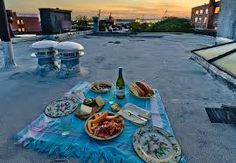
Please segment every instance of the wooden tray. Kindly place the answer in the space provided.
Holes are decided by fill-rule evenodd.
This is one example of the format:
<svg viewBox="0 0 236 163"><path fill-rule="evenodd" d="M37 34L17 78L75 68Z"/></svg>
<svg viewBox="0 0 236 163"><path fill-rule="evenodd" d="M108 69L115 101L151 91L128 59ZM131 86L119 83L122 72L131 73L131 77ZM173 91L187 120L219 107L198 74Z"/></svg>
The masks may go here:
<svg viewBox="0 0 236 163"><path fill-rule="evenodd" d="M89 114L83 114L80 110L80 105L75 112L75 116L77 116L77 117L82 119L86 119L98 112L103 108L103 106L99 107L95 102L91 107L92 107L92 112Z"/></svg>

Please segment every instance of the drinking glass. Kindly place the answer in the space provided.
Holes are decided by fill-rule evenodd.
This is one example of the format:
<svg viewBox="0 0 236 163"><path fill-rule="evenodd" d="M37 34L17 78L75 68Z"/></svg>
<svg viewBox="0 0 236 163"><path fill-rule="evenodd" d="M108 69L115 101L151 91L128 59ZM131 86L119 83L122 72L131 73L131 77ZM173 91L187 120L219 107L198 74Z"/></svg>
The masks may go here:
<svg viewBox="0 0 236 163"><path fill-rule="evenodd" d="M115 95L115 91L113 90L112 89L109 93L108 101L111 106L113 103L115 103L116 98Z"/></svg>
<svg viewBox="0 0 236 163"><path fill-rule="evenodd" d="M69 115L66 116L62 117L61 116L60 122L62 134L64 136L69 135L71 131L72 125L72 120L73 116Z"/></svg>

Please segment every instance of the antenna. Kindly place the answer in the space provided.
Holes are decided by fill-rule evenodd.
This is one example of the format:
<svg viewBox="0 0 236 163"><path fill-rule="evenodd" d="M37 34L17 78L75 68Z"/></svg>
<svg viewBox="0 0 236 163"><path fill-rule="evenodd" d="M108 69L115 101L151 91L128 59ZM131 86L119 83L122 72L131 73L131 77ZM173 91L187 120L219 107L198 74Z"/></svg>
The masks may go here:
<svg viewBox="0 0 236 163"><path fill-rule="evenodd" d="M165 17L168 11L168 9L166 9L162 17L162 19Z"/></svg>
<svg viewBox="0 0 236 163"><path fill-rule="evenodd" d="M99 9L98 14L99 19L101 15L101 9Z"/></svg>

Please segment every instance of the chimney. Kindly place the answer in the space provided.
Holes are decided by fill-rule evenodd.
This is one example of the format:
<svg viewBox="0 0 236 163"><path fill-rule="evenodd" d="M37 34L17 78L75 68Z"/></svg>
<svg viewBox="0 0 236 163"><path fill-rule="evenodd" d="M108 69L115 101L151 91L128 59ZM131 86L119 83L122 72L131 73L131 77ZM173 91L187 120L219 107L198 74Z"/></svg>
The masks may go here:
<svg viewBox="0 0 236 163"><path fill-rule="evenodd" d="M208 23L207 28L210 29L214 29L213 22L214 24L214 20L215 6L215 0L210 0L209 2L208 9L209 13L208 11Z"/></svg>

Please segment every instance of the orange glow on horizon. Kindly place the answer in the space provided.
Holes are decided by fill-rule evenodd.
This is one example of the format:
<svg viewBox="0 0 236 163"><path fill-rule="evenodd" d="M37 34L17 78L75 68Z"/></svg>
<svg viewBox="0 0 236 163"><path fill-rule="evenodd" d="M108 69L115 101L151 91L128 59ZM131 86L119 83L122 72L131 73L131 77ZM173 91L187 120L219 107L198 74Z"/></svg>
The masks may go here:
<svg viewBox="0 0 236 163"><path fill-rule="evenodd" d="M101 8L103 17L107 17L110 12L112 12L112 15L117 18L135 18L139 17L150 18L161 18L167 9L166 17L167 16L190 17L191 9L192 7L204 4L209 2L209 0L149 0L145 0L145 2L142 0L89 0L85 1L79 0L32 0L22 0L18 1L14 0L5 0L6 7L20 13L38 13L38 8L44 7L45 8L60 8L65 9L72 10L73 16L81 15L85 15L90 17L96 15Z"/></svg>

